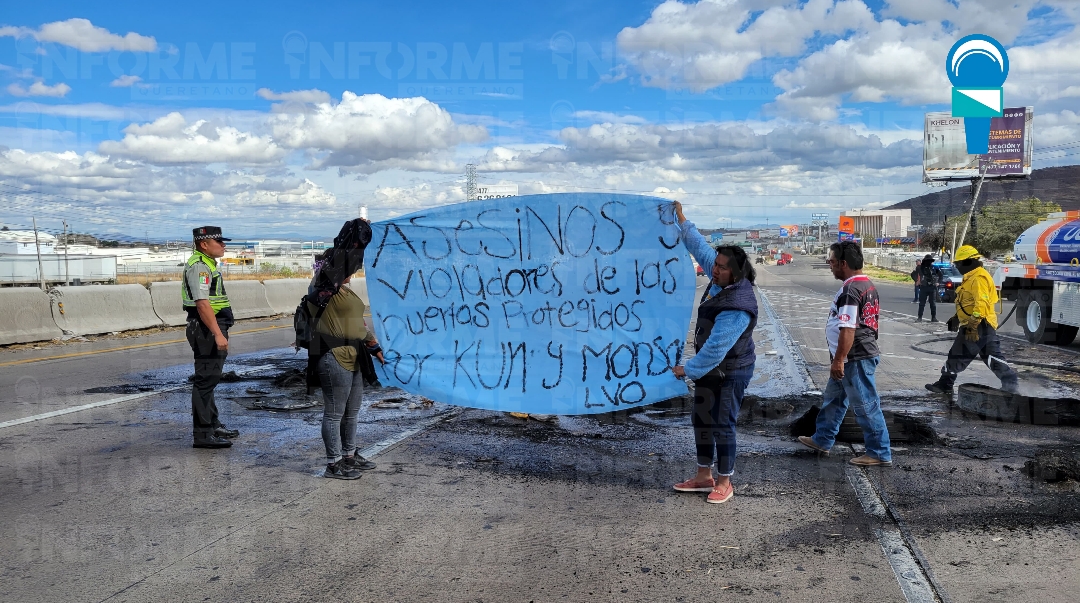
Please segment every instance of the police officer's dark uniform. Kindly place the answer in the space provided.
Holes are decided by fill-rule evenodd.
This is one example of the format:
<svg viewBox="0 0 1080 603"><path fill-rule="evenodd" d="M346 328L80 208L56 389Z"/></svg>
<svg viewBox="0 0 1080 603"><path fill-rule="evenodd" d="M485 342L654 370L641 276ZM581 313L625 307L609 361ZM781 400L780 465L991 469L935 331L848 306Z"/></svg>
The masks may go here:
<svg viewBox="0 0 1080 603"><path fill-rule="evenodd" d="M228 349L218 349L216 339L218 332L227 340L228 330L234 323L233 314L215 258L199 249L200 242L207 241L223 246L225 240L220 227L206 226L193 229L194 250L186 265L181 289L183 306L188 315L186 337L194 353L194 380L192 391L193 447L202 448L222 448L232 446L230 439L239 435L239 431L227 429L219 420L213 392L221 377ZM216 325L207 325L200 316L197 301L205 300L213 312Z"/></svg>

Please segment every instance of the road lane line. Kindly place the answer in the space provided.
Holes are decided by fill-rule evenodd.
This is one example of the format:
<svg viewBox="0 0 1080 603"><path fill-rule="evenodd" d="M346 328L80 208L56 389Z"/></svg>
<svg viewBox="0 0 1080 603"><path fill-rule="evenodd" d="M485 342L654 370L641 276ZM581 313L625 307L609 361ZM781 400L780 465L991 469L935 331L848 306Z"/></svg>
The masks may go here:
<svg viewBox="0 0 1080 603"><path fill-rule="evenodd" d="M259 517L233 529L208 543L199 547L178 559L159 568L103 599L98 603L104 603L162 573L186 561L195 555L212 547L226 539L261 522L272 515L289 511L298 502L322 490L330 480L320 479L314 488L281 505L276 507ZM463 412L464 408L455 408L418 422L416 426L362 450L356 452L368 459L373 458L397 445L406 439L424 431L443 421L459 415ZM320 470L316 475L323 475Z"/></svg>
<svg viewBox="0 0 1080 603"><path fill-rule="evenodd" d="M0 363L0 367L11 366L44 361L72 358L111 352L154 347L179 343L186 343L187 339L177 339L167 341L146 343L99 350L92 350L52 356L36 358L31 358ZM272 330L291 327L293 325L276 325L274 326L232 332L229 336L267 331Z"/></svg>
<svg viewBox="0 0 1080 603"><path fill-rule="evenodd" d="M0 429L64 415L91 409L115 404L188 388L190 385L184 384L135 394L131 394L110 399L57 410L12 420L0 422ZM236 372L237 375L246 375L274 368L274 365L261 365Z"/></svg>
<svg viewBox="0 0 1080 603"><path fill-rule="evenodd" d="M387 451L396 446L405 440L426 430L437 424L461 414L465 410L461 408L456 408L428 418L418 422L411 428L381 441L357 452L362 456L369 459L373 458Z"/></svg>
<svg viewBox="0 0 1080 603"><path fill-rule="evenodd" d="M938 584L931 568L899 514L884 498L862 470L848 464L845 468L845 474L866 514L881 520L891 522L893 526L884 526L874 530L880 544L908 603L952 603L943 588Z"/></svg>

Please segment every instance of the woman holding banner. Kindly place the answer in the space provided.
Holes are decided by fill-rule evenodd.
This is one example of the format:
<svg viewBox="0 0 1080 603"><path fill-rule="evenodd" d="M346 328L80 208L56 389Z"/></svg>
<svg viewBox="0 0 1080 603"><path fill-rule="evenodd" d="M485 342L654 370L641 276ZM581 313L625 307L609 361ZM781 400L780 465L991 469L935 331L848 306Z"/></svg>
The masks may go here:
<svg viewBox="0 0 1080 603"><path fill-rule="evenodd" d="M692 417L697 454L697 476L674 485L674 490L682 492L708 492L707 503L725 503L733 497L732 477L736 453L736 423L745 390L753 376L756 354L752 336L758 312L757 302L753 289L755 272L744 250L735 246L724 246L713 249L692 223L686 219L681 203L675 202L674 207L685 246L701 266L711 266L711 280L699 303L695 336L696 356L672 370L678 378L690 377L695 383L695 400ZM713 477L714 452L719 477Z"/></svg>

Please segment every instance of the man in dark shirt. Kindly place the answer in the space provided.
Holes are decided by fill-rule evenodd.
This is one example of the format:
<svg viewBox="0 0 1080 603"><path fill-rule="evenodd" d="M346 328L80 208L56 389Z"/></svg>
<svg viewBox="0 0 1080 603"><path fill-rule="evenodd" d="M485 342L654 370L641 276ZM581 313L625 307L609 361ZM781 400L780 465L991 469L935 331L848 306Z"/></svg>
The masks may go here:
<svg viewBox="0 0 1080 603"><path fill-rule="evenodd" d="M819 452L829 453L850 404L864 435L866 453L850 460L851 464L861 466L891 466L890 440L876 388L875 374L880 355L877 344L879 326L880 302L878 292L868 277L862 274L863 258L861 250L856 243L848 241L831 245L828 263L834 277L844 282L834 299L826 327L826 338L829 344L831 363L829 381L823 395L823 404L818 416L814 437L799 436L799 442Z"/></svg>

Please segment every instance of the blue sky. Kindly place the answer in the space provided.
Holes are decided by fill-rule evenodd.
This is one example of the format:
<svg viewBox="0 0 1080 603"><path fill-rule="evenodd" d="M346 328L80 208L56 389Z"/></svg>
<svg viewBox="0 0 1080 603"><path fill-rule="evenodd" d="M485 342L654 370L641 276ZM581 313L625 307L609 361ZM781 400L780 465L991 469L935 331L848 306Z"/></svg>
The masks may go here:
<svg viewBox="0 0 1080 603"><path fill-rule="evenodd" d="M324 236L366 204L373 220L463 200L464 164L475 163L483 183L517 184L521 194L581 190L654 194L681 199L703 226L807 221L810 213L883 206L927 191L920 178L923 113L948 109L949 90L942 65L951 42L968 33L992 34L1008 47L1014 68L1006 87L1006 104L1036 106L1036 148L1063 148L1037 153L1035 167L1075 163L1068 145L1080 140L1080 40L1074 26L1080 15L1075 2L1048 0L897 0L892 2L743 0L702 2L447 3L324 2L316 7L284 2L185 3L183 10L132 3L26 3L4 12L0 24L0 223L21 228L35 216L50 230L65 220L84 232L142 234L149 226L160 237L180 238L193 225L218 222L246 236Z"/></svg>

